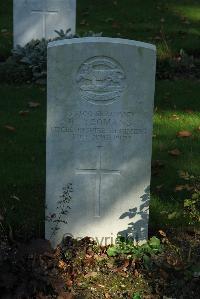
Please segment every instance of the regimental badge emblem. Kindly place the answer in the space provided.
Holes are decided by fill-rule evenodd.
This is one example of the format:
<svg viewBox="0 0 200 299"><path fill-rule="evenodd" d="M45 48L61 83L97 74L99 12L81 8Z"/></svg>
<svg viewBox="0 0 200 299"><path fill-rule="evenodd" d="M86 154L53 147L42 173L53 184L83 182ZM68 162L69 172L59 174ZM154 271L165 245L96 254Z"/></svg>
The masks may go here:
<svg viewBox="0 0 200 299"><path fill-rule="evenodd" d="M118 100L122 95L125 89L126 85L126 78L125 73L123 69L120 64L113 59L108 57L94 57L86 61L81 65L79 69L76 77L76 81L78 85L81 98L93 104L100 105L107 105L112 103Z"/></svg>

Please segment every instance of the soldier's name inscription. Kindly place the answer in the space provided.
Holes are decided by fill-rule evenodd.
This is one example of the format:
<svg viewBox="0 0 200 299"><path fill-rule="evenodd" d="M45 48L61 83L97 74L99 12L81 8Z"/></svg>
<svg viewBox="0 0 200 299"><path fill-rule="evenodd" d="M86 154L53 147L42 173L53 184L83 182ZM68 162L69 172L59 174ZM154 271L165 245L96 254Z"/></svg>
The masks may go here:
<svg viewBox="0 0 200 299"><path fill-rule="evenodd" d="M68 134L74 139L85 141L93 140L102 141L117 140L115 139L122 140L131 139L135 135L142 134L146 134L147 131L144 125L144 120L140 121L138 115L131 111L110 112L106 111L95 111L97 112L89 111L76 111L67 113L64 119L58 123L51 127L51 132L56 135L63 134Z"/></svg>

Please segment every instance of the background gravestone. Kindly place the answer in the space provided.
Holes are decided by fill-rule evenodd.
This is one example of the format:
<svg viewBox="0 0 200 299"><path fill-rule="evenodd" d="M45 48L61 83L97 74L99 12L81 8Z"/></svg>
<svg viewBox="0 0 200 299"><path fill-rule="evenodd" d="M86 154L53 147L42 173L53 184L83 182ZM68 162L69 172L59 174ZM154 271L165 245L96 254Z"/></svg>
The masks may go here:
<svg viewBox="0 0 200 299"><path fill-rule="evenodd" d="M71 33L75 34L76 18L76 0L14 0L13 4L14 4L13 10L14 20L14 47L18 44L22 46L29 42L33 39L40 39L44 37L47 39L52 38L56 36L55 30L59 30L61 29L65 30L71 28Z"/></svg>
<svg viewBox="0 0 200 299"><path fill-rule="evenodd" d="M60 242L64 234L72 234L75 238L88 236L93 237L106 244L112 243L118 234L126 235L142 242L147 238L148 226L149 196L152 136L152 122L156 52L154 45L122 39L102 38L81 38L54 42L50 43L48 49L48 105L47 128L47 175L46 188L47 216L51 216L51 220L59 219L59 204L64 188L71 182L73 190L70 204L71 209L67 218L68 224L59 223L60 228L52 238L53 246ZM46 238L50 239L55 223L46 221Z"/></svg>

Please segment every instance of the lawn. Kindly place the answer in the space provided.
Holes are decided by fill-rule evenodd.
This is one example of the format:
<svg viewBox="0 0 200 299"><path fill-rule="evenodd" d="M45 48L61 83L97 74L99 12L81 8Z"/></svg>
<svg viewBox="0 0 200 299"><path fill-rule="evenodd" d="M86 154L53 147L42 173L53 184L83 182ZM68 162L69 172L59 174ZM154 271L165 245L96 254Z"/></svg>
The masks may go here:
<svg viewBox="0 0 200 299"><path fill-rule="evenodd" d="M0 102L1 117L0 121L1 143L1 170L0 174L1 188L1 205L6 211L8 222L14 230L19 231L24 234L31 233L41 236L43 232L44 206L45 190L45 130L46 108L46 93L44 88L29 85L19 86L11 86L5 85L0 87L0 99L6 99ZM152 198L150 218L150 225L152 229L161 228L166 228L169 224L173 227L182 224L181 210L183 205L183 200L187 193L184 191L175 191L176 186L183 184L182 180L179 176L179 171L185 171L196 175L199 174L199 168L200 162L199 151L200 133L199 129L200 123L200 112L198 108L198 96L200 92L200 87L198 82L183 80L177 81L157 81L156 88L154 123L153 156L152 182L151 184ZM185 138L177 137L177 132L186 130L191 132L192 136ZM170 155L168 152L178 148L181 154L177 156ZM169 217L173 212L178 212L172 218ZM31 107L32 103L36 103L36 107ZM156 160L160 161L157 168Z"/></svg>
<svg viewBox="0 0 200 299"><path fill-rule="evenodd" d="M199 55L200 37L200 6L198 0L169 0L165 1L159 0L99 0L77 0L77 31L80 33L91 30L95 32L102 32L104 36L121 37L144 41L156 44L158 51L158 55L160 59L168 57L177 53L182 49L189 53ZM5 0L0 5L0 58L2 59L8 56L12 45L12 0Z"/></svg>
<svg viewBox="0 0 200 299"><path fill-rule="evenodd" d="M1 209L6 210L6 221L17 231L30 234L43 235L43 229L45 188L45 137L46 107L46 93L44 88L26 84L21 86L9 85L0 85L0 106L1 158ZM162 80L156 82L153 146L153 161L151 191L152 195L150 221L150 225L153 229L159 226L163 227L182 224L182 216L181 211L183 200L187 194L186 190L176 191L177 187L183 183L179 175L180 170L197 175L199 171L200 160L199 155L200 127L200 115L198 99L200 88L198 80L180 80ZM104 36L122 37L134 39L153 43L157 45L158 53L158 60L176 55L182 49L191 54L198 56L200 41L200 8L199 1L191 0L145 1L133 0L114 1L108 0L79 0L77 7L77 29L79 33L91 30L95 32L103 32ZM12 45L12 0L2 1L0 8L0 59L2 60L9 55ZM177 137L177 133L181 131L191 131L191 136L185 138ZM38 107L29 107L31 102L39 103ZM178 155L173 155L174 150L178 151Z"/></svg>

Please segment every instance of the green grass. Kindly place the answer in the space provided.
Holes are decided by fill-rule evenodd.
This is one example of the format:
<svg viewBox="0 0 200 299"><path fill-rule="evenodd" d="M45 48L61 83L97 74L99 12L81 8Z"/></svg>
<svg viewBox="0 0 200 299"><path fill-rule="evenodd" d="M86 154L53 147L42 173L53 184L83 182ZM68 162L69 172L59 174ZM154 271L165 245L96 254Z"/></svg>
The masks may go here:
<svg viewBox="0 0 200 299"><path fill-rule="evenodd" d="M78 6L78 30L86 29L98 32L103 32L103 35L112 36L117 36L144 41L156 44L158 48L158 53L161 58L171 55L173 53L177 52L182 48L189 52L194 52L199 51L200 39L200 5L199 1L187 0L170 0L166 1L156 0L125 0L121 1L101 0L80 0Z"/></svg>
<svg viewBox="0 0 200 299"><path fill-rule="evenodd" d="M181 170L195 175L199 175L200 156L199 157L200 132L199 128L200 124L199 94L200 90L199 82L184 80L178 81L158 81L156 87L154 122L153 153L152 160L158 160L164 165L156 173L156 175L152 175L151 186L152 198L150 210L150 224L154 229L159 226L164 227L179 227L184 224L184 220L182 216L183 208L183 201L188 195L186 191L175 191L176 185L184 185L185 183L179 174ZM177 133L181 131L188 131L192 133L192 137L184 138L177 137ZM181 152L180 156L171 156L168 152L176 148Z"/></svg>
<svg viewBox="0 0 200 299"><path fill-rule="evenodd" d="M43 228L44 210L45 174L45 137L46 99L45 92L40 88L26 86L16 87L6 85L0 88L0 95L1 101L0 105L1 117L0 124L1 146L1 156L0 177L1 185L0 189L1 199L1 206L0 210L6 210L7 219L11 226L22 233L31 233L30 229L34 229L34 234L40 234ZM28 103L32 101L41 103L41 106L37 108L29 108ZM19 112L29 110L29 114L25 116L20 115ZM15 128L15 131L11 131L5 128L6 125Z"/></svg>
<svg viewBox="0 0 200 299"><path fill-rule="evenodd" d="M199 174L200 156L198 155L200 138L200 131L197 129L200 125L199 94L200 90L199 82L196 82L184 80L185 81L159 81L157 84L157 88L155 104L154 125L153 152L153 160L161 160L165 166L161 170L158 176L153 179L152 184L152 190L154 191L157 185L163 184L164 197L172 195L173 194L173 190L177 184L181 183L181 181L178 177L178 171L189 171L196 175ZM193 136L186 138L180 138L176 136L179 131L190 131ZM177 148L180 150L181 154L177 157L171 156L167 152Z"/></svg>
<svg viewBox="0 0 200 299"><path fill-rule="evenodd" d="M42 88L24 85L19 87L3 85L0 89L0 111L1 115L0 122L1 144L1 165L0 180L1 208L6 208L7 212L8 222L15 230L27 232L34 228L34 233L38 234L42 233L44 215L45 183L45 130L46 108L46 93ZM179 226L183 224L181 210L185 192L173 192L176 185L183 183L179 177L178 171L188 171L194 174L199 174L200 159L199 154L200 133L197 129L200 125L200 113L199 109L198 98L200 91L200 86L198 82L183 80L178 81L158 81L156 85L155 111L154 122L153 155L153 160L160 160L164 165L152 179L151 187L152 195L150 219L150 224L152 228L171 226ZM176 138L177 131L188 130L192 132L192 136L187 138ZM181 155L177 157L170 156L167 151L177 148L181 151ZM29 108L27 104L31 101L38 102L41 104L39 108ZM23 111L28 109L30 111L28 115L24 116L20 115L18 111ZM6 125L14 127L16 131L11 131L5 128ZM163 185L159 192L157 186ZM176 115L179 119L174 119L174 115ZM186 110L191 110L189 114ZM174 211L178 214L173 215Z"/></svg>
<svg viewBox="0 0 200 299"><path fill-rule="evenodd" d="M182 48L187 52L199 54L200 40L200 4L198 0L170 0L166 1L160 0L100 0L77 0L77 29L79 33L91 30L95 32L103 32L103 36L121 37L139 40L153 43L157 45L159 57L164 58L176 53ZM7 56L12 46L12 0L5 0L0 5L0 52L1 56ZM7 29L7 32L1 32L2 29Z"/></svg>

